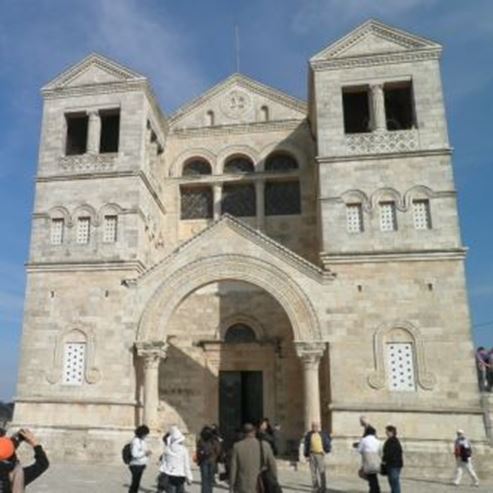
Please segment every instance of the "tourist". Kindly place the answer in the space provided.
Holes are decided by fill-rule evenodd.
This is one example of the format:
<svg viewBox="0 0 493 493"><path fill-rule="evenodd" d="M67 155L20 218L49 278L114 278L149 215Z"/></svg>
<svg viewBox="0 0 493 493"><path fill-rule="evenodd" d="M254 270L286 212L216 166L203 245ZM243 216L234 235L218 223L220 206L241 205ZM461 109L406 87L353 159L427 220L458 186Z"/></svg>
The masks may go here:
<svg viewBox="0 0 493 493"><path fill-rule="evenodd" d="M49 462L45 453L39 442L29 429L21 429L17 434L9 438L5 436L0 437L0 493L20 493L24 492L24 488L31 483L47 470L49 466ZM35 462L29 466L22 467L16 455L16 450L21 442L25 442L33 448Z"/></svg>
<svg viewBox="0 0 493 493"><path fill-rule="evenodd" d="M151 452L148 448L146 441L146 439L150 432L149 428L145 425L141 425L135 429L135 435L131 442L130 448L131 452L131 458L129 463L129 467L131 474L131 484L129 489L129 493L138 493L143 473L148 463Z"/></svg>
<svg viewBox="0 0 493 493"><path fill-rule="evenodd" d="M185 493L185 484L191 484L193 479L191 468L191 463L189 453L184 443L185 437L177 426L172 426L164 439L165 445L164 453L161 458L160 474L158 480L158 491L169 493Z"/></svg>
<svg viewBox="0 0 493 493"><path fill-rule="evenodd" d="M211 427L206 426L201 431L199 439L197 443L196 452L197 463L200 469L201 477L201 493L212 493L215 480L215 475L217 468L217 464L221 455L221 445Z"/></svg>
<svg viewBox="0 0 493 493"><path fill-rule="evenodd" d="M264 418L259 424L258 429L258 433L257 435L258 439L266 442L270 445L273 452L274 456L277 456L277 445L275 439L273 428L271 427L270 422L268 418Z"/></svg>
<svg viewBox="0 0 493 493"><path fill-rule="evenodd" d="M488 365L486 369L487 373L487 390L491 392L493 388L493 348L488 351L487 356L487 365Z"/></svg>
<svg viewBox="0 0 493 493"><path fill-rule="evenodd" d="M472 462L472 447L463 430L459 429L457 432L457 437L454 444L454 453L456 460L456 476L452 484L459 485L461 481L464 468L467 471L471 478L474 486L479 486L479 480L474 470Z"/></svg>
<svg viewBox="0 0 493 493"><path fill-rule="evenodd" d="M488 380L489 355L487 350L483 346L479 346L476 352L476 364L480 391L485 391L489 389Z"/></svg>
<svg viewBox="0 0 493 493"><path fill-rule="evenodd" d="M378 476L380 472L381 463L380 458L380 450L381 446L380 442L376 437L376 430L366 422L365 435L360 441L358 447L358 451L361 455L362 459L362 465L360 471L360 476L368 481L369 485L369 493L380 493L380 489L379 485Z"/></svg>
<svg viewBox="0 0 493 493"><path fill-rule="evenodd" d="M230 482L230 491L233 493L257 493L257 480L263 466L277 479L277 469L276 462L271 447L266 443L256 439L256 428L251 424L245 424L243 428L244 438L234 445L231 459Z"/></svg>
<svg viewBox="0 0 493 493"><path fill-rule="evenodd" d="M311 473L313 493L326 493L326 473L325 454L330 453L331 449L331 439L328 433L321 431L319 423L313 421L310 431L305 435L304 442L304 456L308 459Z"/></svg>
<svg viewBox="0 0 493 493"><path fill-rule="evenodd" d="M397 437L397 428L389 424L385 429L387 439L384 444L383 449L382 466L383 472L387 475L388 481L391 489L391 493L400 493L400 475L403 464L403 457L401 444Z"/></svg>

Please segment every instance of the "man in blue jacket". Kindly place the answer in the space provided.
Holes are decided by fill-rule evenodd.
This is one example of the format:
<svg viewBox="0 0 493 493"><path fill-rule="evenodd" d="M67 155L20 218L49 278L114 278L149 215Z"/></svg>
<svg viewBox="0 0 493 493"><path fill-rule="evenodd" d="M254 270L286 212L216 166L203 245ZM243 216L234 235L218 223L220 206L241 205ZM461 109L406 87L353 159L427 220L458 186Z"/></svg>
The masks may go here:
<svg viewBox="0 0 493 493"><path fill-rule="evenodd" d="M312 479L313 493L326 493L326 472L325 455L331 452L331 438L327 432L321 431L319 423L313 421L311 430L306 434L304 440L304 455L309 462Z"/></svg>

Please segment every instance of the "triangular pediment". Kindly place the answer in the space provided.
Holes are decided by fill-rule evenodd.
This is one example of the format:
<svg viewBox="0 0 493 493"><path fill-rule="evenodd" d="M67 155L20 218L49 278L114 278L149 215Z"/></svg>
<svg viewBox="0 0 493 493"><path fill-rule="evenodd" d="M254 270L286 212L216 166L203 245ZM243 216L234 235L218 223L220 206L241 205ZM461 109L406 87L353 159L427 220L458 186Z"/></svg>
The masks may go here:
<svg viewBox="0 0 493 493"><path fill-rule="evenodd" d="M196 128L200 127L257 122L262 120L261 112L263 107L267 108L269 121L284 120L301 120L305 118L307 113L307 106L305 102L250 78L242 74L234 74L210 89L197 98L180 108L171 118L171 124L176 128ZM213 120L212 125L210 119L211 113Z"/></svg>
<svg viewBox="0 0 493 493"><path fill-rule="evenodd" d="M145 272L138 278L137 282L160 271L160 269L165 269L167 265L180 259L188 263L199 257L215 256L219 253L226 255L241 252L257 258L271 257L285 262L296 269L321 282L332 280L334 276L331 272L326 271L310 262L261 232L252 228L244 222L226 214L210 226L183 243L157 264Z"/></svg>
<svg viewBox="0 0 493 493"><path fill-rule="evenodd" d="M43 90L47 90L87 86L97 84L108 84L120 82L139 80L145 80L145 77L99 54L91 54L78 63L70 67L44 86Z"/></svg>
<svg viewBox="0 0 493 493"><path fill-rule="evenodd" d="M339 40L329 46L311 58L312 62L327 60L338 58L369 56L387 53L424 50L438 50L442 48L438 43L393 27L373 19L366 22Z"/></svg>

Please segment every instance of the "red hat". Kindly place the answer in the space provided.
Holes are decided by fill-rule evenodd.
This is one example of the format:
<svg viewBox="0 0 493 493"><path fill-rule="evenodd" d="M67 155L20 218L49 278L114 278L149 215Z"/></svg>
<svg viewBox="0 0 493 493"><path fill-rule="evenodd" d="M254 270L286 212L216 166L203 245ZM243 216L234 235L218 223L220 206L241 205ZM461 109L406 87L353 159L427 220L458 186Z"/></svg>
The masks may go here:
<svg viewBox="0 0 493 493"><path fill-rule="evenodd" d="M0 461L6 460L10 458L14 455L15 451L15 447L14 444L10 438L4 437L0 437Z"/></svg>

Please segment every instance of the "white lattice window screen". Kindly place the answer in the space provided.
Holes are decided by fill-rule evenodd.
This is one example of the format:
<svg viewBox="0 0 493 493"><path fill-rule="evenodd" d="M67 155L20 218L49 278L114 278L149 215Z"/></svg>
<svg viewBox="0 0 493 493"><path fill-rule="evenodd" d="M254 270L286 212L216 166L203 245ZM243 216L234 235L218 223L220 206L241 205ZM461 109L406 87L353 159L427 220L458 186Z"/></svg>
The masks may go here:
<svg viewBox="0 0 493 493"><path fill-rule="evenodd" d="M393 231L397 230L397 225L396 210L395 203L390 201L391 202L380 202L380 227L381 231Z"/></svg>
<svg viewBox="0 0 493 493"><path fill-rule="evenodd" d="M389 389L393 391L416 391L414 360L414 352L412 343L402 343L386 343L386 352L388 379Z"/></svg>
<svg viewBox="0 0 493 493"><path fill-rule="evenodd" d="M346 207L347 229L348 233L359 233L363 231L363 221L362 208L361 204L347 204Z"/></svg>
<svg viewBox="0 0 493 493"><path fill-rule="evenodd" d="M86 343L76 342L78 343L66 343L64 349L63 383L69 385L82 385L84 381L85 366L86 360Z"/></svg>
<svg viewBox="0 0 493 493"><path fill-rule="evenodd" d="M118 220L116 215L109 215L104 217L103 242L108 243L113 243L117 241L117 226Z"/></svg>
<svg viewBox="0 0 493 493"><path fill-rule="evenodd" d="M415 229L420 230L425 230L431 228L431 220L430 207L429 200L424 199L422 200L413 200L413 213L414 223Z"/></svg>
<svg viewBox="0 0 493 493"><path fill-rule="evenodd" d="M51 244L55 245L59 245L63 243L64 237L64 218L54 218L51 222L51 227L50 238Z"/></svg>
<svg viewBox="0 0 493 493"><path fill-rule="evenodd" d="M85 244L89 243L90 235L90 217L79 217L77 224L77 235L76 240L78 244Z"/></svg>

